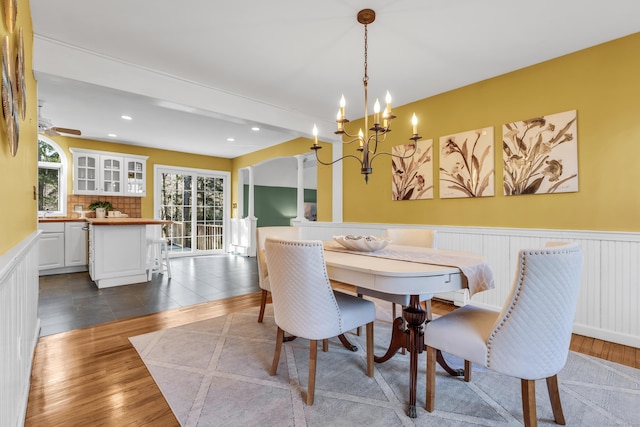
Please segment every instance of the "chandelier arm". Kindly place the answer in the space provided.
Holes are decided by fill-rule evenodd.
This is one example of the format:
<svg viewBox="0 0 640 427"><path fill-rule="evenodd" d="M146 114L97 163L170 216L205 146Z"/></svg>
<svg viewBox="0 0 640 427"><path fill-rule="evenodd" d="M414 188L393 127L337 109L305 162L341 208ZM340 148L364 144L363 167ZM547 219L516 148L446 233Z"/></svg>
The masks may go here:
<svg viewBox="0 0 640 427"><path fill-rule="evenodd" d="M316 152L316 159L319 163L323 165L328 166L343 160L347 158L353 158L357 160L360 164L362 166L363 164L360 158L354 155L347 155L343 156L340 158L328 163L322 161L318 156L317 150Z"/></svg>
<svg viewBox="0 0 640 427"><path fill-rule="evenodd" d="M417 144L414 144L413 149L410 154L403 155L399 155L387 152L374 153L374 154L370 159L370 163L372 163L375 158L381 155L386 155L397 158L404 159L412 157L416 152L417 150Z"/></svg>

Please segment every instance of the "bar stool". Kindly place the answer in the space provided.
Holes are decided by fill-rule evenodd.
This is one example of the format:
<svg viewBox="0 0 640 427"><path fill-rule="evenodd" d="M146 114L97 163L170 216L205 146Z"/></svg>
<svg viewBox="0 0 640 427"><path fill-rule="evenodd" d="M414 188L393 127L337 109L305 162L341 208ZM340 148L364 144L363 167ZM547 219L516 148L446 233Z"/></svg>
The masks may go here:
<svg viewBox="0 0 640 427"><path fill-rule="evenodd" d="M154 272L162 274L166 272L168 278L171 278L171 274L167 239L163 238L151 238L147 237L147 269L148 281L150 281Z"/></svg>

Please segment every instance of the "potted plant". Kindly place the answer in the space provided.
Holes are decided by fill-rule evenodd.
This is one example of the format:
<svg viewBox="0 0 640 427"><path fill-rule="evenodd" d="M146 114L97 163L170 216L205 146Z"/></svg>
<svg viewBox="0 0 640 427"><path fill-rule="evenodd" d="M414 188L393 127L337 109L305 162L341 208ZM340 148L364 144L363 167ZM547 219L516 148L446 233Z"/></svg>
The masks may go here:
<svg viewBox="0 0 640 427"><path fill-rule="evenodd" d="M93 201L88 207L89 210L93 210L96 214L96 218L105 218L106 216L106 212L112 209L113 207L110 201Z"/></svg>

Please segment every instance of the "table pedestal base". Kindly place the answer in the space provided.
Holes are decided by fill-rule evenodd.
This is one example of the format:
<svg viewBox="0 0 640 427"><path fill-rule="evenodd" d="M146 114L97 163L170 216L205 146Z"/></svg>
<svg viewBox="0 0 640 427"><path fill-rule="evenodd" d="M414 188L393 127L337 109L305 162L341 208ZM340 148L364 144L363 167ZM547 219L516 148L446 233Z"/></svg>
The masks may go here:
<svg viewBox="0 0 640 427"><path fill-rule="evenodd" d="M409 403L407 415L412 418L417 418L416 405L416 396L418 365L418 355L424 351L424 324L431 320L420 304L418 295L411 295L411 305L403 310L403 318L397 318L393 320L391 341L385 355L378 357L374 355L374 361L377 363L385 362L395 355L400 349L405 348L410 352L410 390ZM441 352L437 350L437 361L443 368L448 373L453 376L464 376L464 369L452 369L444 359Z"/></svg>

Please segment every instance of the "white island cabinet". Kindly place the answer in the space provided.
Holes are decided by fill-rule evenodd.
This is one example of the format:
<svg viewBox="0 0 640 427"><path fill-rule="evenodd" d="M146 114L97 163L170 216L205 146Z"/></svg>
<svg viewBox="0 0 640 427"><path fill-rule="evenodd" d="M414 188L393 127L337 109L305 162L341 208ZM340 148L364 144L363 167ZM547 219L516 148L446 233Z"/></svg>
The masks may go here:
<svg viewBox="0 0 640 427"><path fill-rule="evenodd" d="M146 260L147 254L146 225L163 224L168 222L153 219L133 218L110 218L98 219L90 218L86 220L90 223L89 242L89 271L91 279L95 282L98 288L104 288L136 283L147 282L147 264Z"/></svg>

